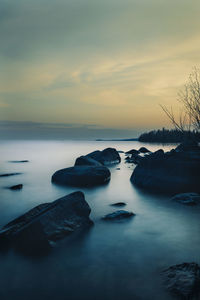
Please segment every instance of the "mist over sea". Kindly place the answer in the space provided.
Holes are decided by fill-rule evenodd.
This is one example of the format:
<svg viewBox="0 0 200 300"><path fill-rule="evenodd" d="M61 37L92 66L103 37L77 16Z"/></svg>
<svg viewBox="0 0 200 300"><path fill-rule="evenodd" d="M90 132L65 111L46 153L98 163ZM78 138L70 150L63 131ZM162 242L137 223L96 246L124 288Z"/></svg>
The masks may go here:
<svg viewBox="0 0 200 300"><path fill-rule="evenodd" d="M153 151L162 148L166 150L172 149L173 145L144 144L136 141L62 141L54 140L46 141L36 140L16 141L0 141L0 173L21 172L22 174L14 176L0 178L0 227L39 204L52 201L74 191L82 190L92 210L91 217L95 225L78 239L69 243L67 239L60 242L49 255L40 258L24 256L11 250L7 252L0 252L0 299L31 300L35 299L84 300L106 300L110 299L121 300L172 299L162 285L160 272L169 266L187 261L200 263L200 230L199 207L189 207L173 202L166 196L149 194L134 187L129 180L135 166L124 162L125 155L120 153L122 160L120 164L111 167L111 182L104 186L92 188L80 188L61 187L51 183L51 176L58 169L73 166L76 158L95 150L102 150L108 147L113 147L119 150L126 151L144 146ZM137 216L125 222L112 223L104 222L101 217L118 209L109 205L116 202L127 202L125 209L134 212ZM5 188L20 183L24 185L23 189L19 191L13 191ZM11 163L15 160L29 160L28 163Z"/></svg>

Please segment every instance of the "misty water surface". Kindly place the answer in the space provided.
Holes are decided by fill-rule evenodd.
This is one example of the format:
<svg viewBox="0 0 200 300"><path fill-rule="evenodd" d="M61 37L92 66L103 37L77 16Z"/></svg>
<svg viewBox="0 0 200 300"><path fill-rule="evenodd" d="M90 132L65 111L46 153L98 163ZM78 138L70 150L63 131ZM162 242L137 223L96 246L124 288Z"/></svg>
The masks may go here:
<svg viewBox="0 0 200 300"><path fill-rule="evenodd" d="M130 179L134 166L124 163L124 154L121 154L122 160L121 164L110 168L112 174L110 183L102 187L86 189L81 189L85 194L86 199L92 210L91 217L96 225L78 239L73 241L69 244L67 240L63 240L49 255L40 258L28 257L16 253L12 250L0 253L0 300L21 299L63 299L74 300L85 299L90 300L125 299L171 299L171 296L163 289L160 272L168 266L178 263L195 261L200 264L200 220L198 207L187 207L171 201L169 197L145 193L137 189L131 184ZM52 201L69 193L80 189L55 186L51 182L51 176L56 170L73 165L76 158L94 150L112 147L126 151L134 148L137 149L144 144L136 142L53 141L0 141L0 173L15 172L24 173L16 176L0 178L0 222L1 226L40 203ZM109 204L121 201L128 203L124 209L135 212L136 216L127 222L109 223L101 220L102 216L118 209ZM24 188L20 191L11 191L5 187L23 182ZM12 160L23 160L28 159L29 163L20 164L8 162ZM163 147L159 145L144 145L152 151ZM166 150L173 146L165 146Z"/></svg>

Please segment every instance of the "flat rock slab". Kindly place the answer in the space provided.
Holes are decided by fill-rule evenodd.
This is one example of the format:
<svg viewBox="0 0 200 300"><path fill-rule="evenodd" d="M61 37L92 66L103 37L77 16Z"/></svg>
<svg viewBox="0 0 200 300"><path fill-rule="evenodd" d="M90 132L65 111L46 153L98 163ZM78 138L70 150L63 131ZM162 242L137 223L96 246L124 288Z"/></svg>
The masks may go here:
<svg viewBox="0 0 200 300"><path fill-rule="evenodd" d="M104 166L74 166L76 167L72 167L64 169L59 170L53 174L52 178L52 182L63 185L75 186L80 187L88 187L105 184L106 183L110 180L111 174L108 168Z"/></svg>
<svg viewBox="0 0 200 300"><path fill-rule="evenodd" d="M163 280L164 278L164 283L166 287L173 295L178 297L178 299L192 300L193 299L195 300L198 294L199 294L200 282L200 268L198 264L194 263L182 263L184 264L175 265L170 267L162 272Z"/></svg>
<svg viewBox="0 0 200 300"><path fill-rule="evenodd" d="M172 196L172 200L178 202L182 204L192 206L190 205L195 205L200 204L200 194L194 193L180 193L182 194L178 194L173 197Z"/></svg>
<svg viewBox="0 0 200 300"><path fill-rule="evenodd" d="M109 221L120 220L126 219L134 216L135 214L133 212L129 212L124 210L120 210L116 211L112 213L108 214L103 217L103 220Z"/></svg>
<svg viewBox="0 0 200 300"><path fill-rule="evenodd" d="M0 232L0 242L7 242L20 249L36 250L44 250L49 249L52 244L61 239L93 224L89 217L91 210L88 204L85 200L84 194L81 192L75 192L50 203L40 204L16 219L12 221L3 227Z"/></svg>

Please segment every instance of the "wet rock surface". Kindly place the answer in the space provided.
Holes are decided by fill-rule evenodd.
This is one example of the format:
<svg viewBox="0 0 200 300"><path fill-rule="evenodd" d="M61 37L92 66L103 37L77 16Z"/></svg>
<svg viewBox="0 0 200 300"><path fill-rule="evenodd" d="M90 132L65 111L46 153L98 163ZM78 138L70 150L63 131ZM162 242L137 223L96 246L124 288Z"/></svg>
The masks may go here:
<svg viewBox="0 0 200 300"><path fill-rule="evenodd" d="M194 263L182 263L184 264L180 264L172 266L162 272L163 279L165 287L175 296L179 299L191 300L200 299L196 297L199 295L200 281L200 268L198 264Z"/></svg>

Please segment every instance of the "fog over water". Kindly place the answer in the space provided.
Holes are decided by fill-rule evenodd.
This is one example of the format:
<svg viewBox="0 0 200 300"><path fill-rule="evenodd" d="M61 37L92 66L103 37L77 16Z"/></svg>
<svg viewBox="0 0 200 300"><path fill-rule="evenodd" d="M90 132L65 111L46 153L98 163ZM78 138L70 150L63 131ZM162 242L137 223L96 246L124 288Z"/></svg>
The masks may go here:
<svg viewBox="0 0 200 300"><path fill-rule="evenodd" d="M0 252L0 300L18 299L23 300L27 299L92 300L112 299L121 300L172 299L162 285L160 272L171 265L184 262L195 262L200 263L200 228L199 207L188 207L171 201L169 197L158 195L149 194L136 188L131 184L130 179L134 166L124 163L125 154L120 154L122 158L122 163L111 167L111 180L109 184L101 187L82 189L92 210L91 217L95 224L92 228L78 239L69 243L67 239L60 242L49 255L40 258L24 256L11 250L7 252ZM39 204L52 201L80 189L57 186L51 183L51 176L56 170L73 165L76 158L95 150L101 150L107 147L114 147L118 150L126 151L140 148L143 144L135 141L131 142L85 141L0 141L0 173L15 172L22 172L21 175L0 178L0 222L1 226ZM135 212L136 216L125 222L112 223L104 222L101 217L118 209L109 204L121 201L127 203L124 209ZM5 188L20 183L24 185L22 191L12 191ZM144 145L151 150L162 148L166 150L170 149L174 146L150 145ZM29 163L12 163L8 161L28 159Z"/></svg>

